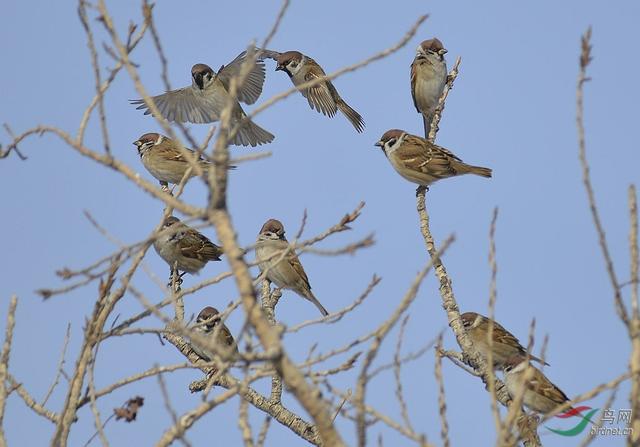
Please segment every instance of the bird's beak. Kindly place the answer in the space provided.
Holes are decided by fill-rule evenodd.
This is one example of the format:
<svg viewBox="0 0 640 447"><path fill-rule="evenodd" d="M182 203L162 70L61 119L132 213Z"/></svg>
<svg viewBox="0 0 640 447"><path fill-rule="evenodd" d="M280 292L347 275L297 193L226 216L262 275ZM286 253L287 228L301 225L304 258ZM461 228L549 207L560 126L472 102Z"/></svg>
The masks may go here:
<svg viewBox="0 0 640 447"><path fill-rule="evenodd" d="M448 50L447 50L443 48L444 49L440 49L438 52L439 55L442 56L448 52Z"/></svg>
<svg viewBox="0 0 640 447"><path fill-rule="evenodd" d="M283 71L284 69L285 68L281 65L277 65L275 69L275 71Z"/></svg>
<svg viewBox="0 0 640 447"><path fill-rule="evenodd" d="M133 143L136 147L140 147L141 143L139 140L134 141Z"/></svg>
<svg viewBox="0 0 640 447"><path fill-rule="evenodd" d="M380 147L380 148L384 147L384 143L381 141L376 141L378 142L374 143L374 146Z"/></svg>

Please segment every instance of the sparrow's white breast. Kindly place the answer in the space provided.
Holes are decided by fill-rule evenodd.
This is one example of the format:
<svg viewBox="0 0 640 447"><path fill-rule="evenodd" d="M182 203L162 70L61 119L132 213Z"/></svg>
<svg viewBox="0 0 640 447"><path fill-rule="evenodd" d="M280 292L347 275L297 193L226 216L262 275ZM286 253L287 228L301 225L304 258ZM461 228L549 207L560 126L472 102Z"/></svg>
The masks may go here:
<svg viewBox="0 0 640 447"><path fill-rule="evenodd" d="M435 108L442 93L446 80L446 66L443 62L434 65L427 62L422 62L417 68L416 72L415 91L414 93L416 104L422 113L432 113Z"/></svg>

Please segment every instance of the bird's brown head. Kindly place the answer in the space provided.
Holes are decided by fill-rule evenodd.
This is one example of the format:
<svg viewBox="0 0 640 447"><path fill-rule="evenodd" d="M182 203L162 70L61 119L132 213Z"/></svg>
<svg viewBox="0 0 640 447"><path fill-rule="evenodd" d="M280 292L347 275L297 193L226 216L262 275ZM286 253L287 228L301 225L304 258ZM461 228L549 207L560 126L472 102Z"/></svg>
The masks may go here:
<svg viewBox="0 0 640 447"><path fill-rule="evenodd" d="M301 52L295 51L288 51L283 53L282 53L277 57L276 62L277 62L276 71L286 71L291 77L292 72L296 72L298 67L302 61L303 56Z"/></svg>
<svg viewBox="0 0 640 447"><path fill-rule="evenodd" d="M461 315L461 319L463 323L464 326L467 330L473 327L476 320L479 316L480 315L474 312L467 312L462 314Z"/></svg>
<svg viewBox="0 0 640 447"><path fill-rule="evenodd" d="M211 319L215 316L219 314L219 312L216 308L209 306L207 306L200 311L196 319L196 323L201 323L207 321Z"/></svg>
<svg viewBox="0 0 640 447"><path fill-rule="evenodd" d="M165 220L164 219L163 228L168 228L175 224L181 222L179 221L181 220L174 216L168 216Z"/></svg>
<svg viewBox="0 0 640 447"><path fill-rule="evenodd" d="M215 76L214 72L208 65L199 63L193 66L191 72L193 81L197 87L201 90L205 89L209 84Z"/></svg>
<svg viewBox="0 0 640 447"><path fill-rule="evenodd" d="M419 45L417 52L417 57L424 57L429 54L433 54L438 55L441 59L447 52L440 40L436 38L432 38L424 41Z"/></svg>
<svg viewBox="0 0 640 447"><path fill-rule="evenodd" d="M283 224L279 220L275 219L270 219L265 222L260 231L260 235L264 236L271 239L284 239L285 231Z"/></svg>
<svg viewBox="0 0 640 447"><path fill-rule="evenodd" d="M380 147L384 151L386 147L392 146L400 139L402 135L406 133L405 131L397 129L393 129L386 131L374 145Z"/></svg>
<svg viewBox="0 0 640 447"><path fill-rule="evenodd" d="M158 144L168 137L166 137L157 133L145 133L135 141L133 143L137 148L139 154L141 155L144 150Z"/></svg>

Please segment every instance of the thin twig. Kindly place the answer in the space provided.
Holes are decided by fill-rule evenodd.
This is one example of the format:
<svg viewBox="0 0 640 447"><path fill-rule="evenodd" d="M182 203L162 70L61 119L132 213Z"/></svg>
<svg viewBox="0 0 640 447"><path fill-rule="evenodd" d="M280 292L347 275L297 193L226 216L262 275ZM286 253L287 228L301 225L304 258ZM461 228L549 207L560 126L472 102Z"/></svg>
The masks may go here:
<svg viewBox="0 0 640 447"><path fill-rule="evenodd" d="M9 361L13 337L13 333L15 325L15 315L18 299L15 295L10 298L5 331L5 337L0 358L0 445L6 446L6 442L3 424L8 392L6 386L9 367Z"/></svg>
<svg viewBox="0 0 640 447"><path fill-rule="evenodd" d="M65 337L63 342L63 346L57 368L56 367L57 372L55 377L46 394L41 403L42 406L46 405L47 402L53 392L59 381L62 374L65 361L66 352L70 338L71 323L68 323Z"/></svg>
<svg viewBox="0 0 640 447"><path fill-rule="evenodd" d="M584 125L584 84L590 80L586 73L587 68L592 59L591 52L591 28L589 27L581 39L580 69L578 75L576 97L576 119L578 134L579 158L582 169L583 183L587 194L590 210L598 237L599 243L605 263L607 272L614 292L614 303L619 317L629 330L629 318L623 300L620 286L609 250L603 225L602 225L598 209L596 203L595 194L591 183L590 170L586 154L585 130Z"/></svg>
<svg viewBox="0 0 640 447"><path fill-rule="evenodd" d="M449 427L446 415L446 401L443 376L442 371L442 356L440 352L442 349L442 333L438 340L436 349L435 350L435 367L434 372L437 384L438 384L438 404L441 428L441 432L440 432L444 447L450 447L449 434Z"/></svg>

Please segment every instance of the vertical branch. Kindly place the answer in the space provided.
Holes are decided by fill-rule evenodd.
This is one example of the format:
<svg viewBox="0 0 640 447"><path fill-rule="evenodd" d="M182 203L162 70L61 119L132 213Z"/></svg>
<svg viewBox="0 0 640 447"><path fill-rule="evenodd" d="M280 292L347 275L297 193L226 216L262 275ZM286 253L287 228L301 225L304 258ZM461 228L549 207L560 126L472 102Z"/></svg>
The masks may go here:
<svg viewBox="0 0 640 447"><path fill-rule="evenodd" d="M254 447L251 427L249 422L248 411L248 402L244 399L240 399L239 415L238 420L238 425L240 429L242 436L243 442L245 447Z"/></svg>
<svg viewBox="0 0 640 447"><path fill-rule="evenodd" d="M53 392L55 388L58 384L63 371L65 360L66 353L70 339L71 324L70 323L67 325L67 329L59 362L57 368L57 372L54 378L53 382L49 388L42 401L41 405L45 406L48 400Z"/></svg>
<svg viewBox="0 0 640 447"><path fill-rule="evenodd" d="M275 326L277 322L275 316L275 308L281 296L281 291L277 290L271 291L270 282L267 278L262 281L262 307L265 313L267 319L271 325ZM282 379L276 370L272 377L272 384L270 400L275 403L279 403L281 401L282 389Z"/></svg>
<svg viewBox="0 0 640 447"><path fill-rule="evenodd" d="M109 445L104 429L104 428L111 417L107 418L104 423L102 422L99 410L97 404L96 392L94 379L95 375L95 364L98 353L99 344L96 346L94 353L92 357L89 361L88 376L88 393L90 400L90 408L94 418L94 422L96 429L96 435L98 435L103 446L108 447ZM92 437L87 444L88 445L94 437Z"/></svg>
<svg viewBox="0 0 640 447"><path fill-rule="evenodd" d="M265 442L269 427L270 427L270 423L272 419L270 416L267 416L264 421L261 428L256 441L256 447L264 447Z"/></svg>
<svg viewBox="0 0 640 447"><path fill-rule="evenodd" d="M578 135L579 157L582 169L583 179L583 183L587 193L590 209L595 227L598 234L599 244L605 261L606 267L612 287L614 291L614 300L617 313L622 322L629 328L629 318L622 297L620 285L618 281L606 239L605 231L601 222L590 177L590 170L586 156L585 128L584 127L584 106L583 102L584 94L584 84L590 80L586 73L587 68L592 59L591 54L591 30L590 26L581 38L580 70L578 75L576 97L576 119Z"/></svg>
<svg viewBox="0 0 640 447"><path fill-rule="evenodd" d="M107 319L128 288L130 280L140 264L151 242L146 242L140 248L138 253L131 259L131 263L127 271L121 278L121 287L112 292L111 289L115 280L115 275L122 262L119 256L115 257L109 269L106 280L102 281L99 286L99 295L85 330L82 346L69 387L63 408L51 443L57 446L63 446L67 444L71 426L76 419L77 407L92 351L101 338L102 330Z"/></svg>
<svg viewBox="0 0 640 447"><path fill-rule="evenodd" d="M105 152L110 155L110 147L109 138L106 121L106 116L104 106L104 91L102 88L102 84L99 65L99 60L94 41L93 33L89 24L87 13L87 4L86 0L79 0L78 11L79 16L87 37L87 45L89 48L91 59L91 64L94 72L96 95L98 103L99 117L104 144Z"/></svg>
<svg viewBox="0 0 640 447"><path fill-rule="evenodd" d="M432 119L430 131L428 136L424 136L431 142L434 142L438 131L439 130L438 125L441 119L445 106L446 100L456 78L459 73L459 66L462 58L458 57L452 69L449 74L442 94L440 98Z"/></svg>
<svg viewBox="0 0 640 447"><path fill-rule="evenodd" d="M401 409L401 415L404 422L411 431L414 431L413 427L410 420L408 408L404 399L401 375L401 349L407 324L409 320L409 314L407 314L401 324L395 351L393 365L394 376L396 383L396 388L395 393Z"/></svg>
<svg viewBox="0 0 640 447"><path fill-rule="evenodd" d="M489 376L488 389L491 396L491 408L497 430L502 431L501 422L497 404L495 385L495 374L492 365L494 364L493 355L493 338L495 315L495 305L497 298L497 265L496 252L495 235L498 213L498 208L496 207L493 212L489 235L489 262L491 270L491 276L489 292L489 299L488 312L490 320L487 335L488 348L487 363L489 366L488 372Z"/></svg>
<svg viewBox="0 0 640 447"><path fill-rule="evenodd" d="M185 313L184 300L182 295L180 294L181 290L181 285L182 281L178 274L177 263L171 269L170 278L171 292L171 296L174 304L175 320L179 322L183 322L185 317Z"/></svg>
<svg viewBox="0 0 640 447"><path fill-rule="evenodd" d="M426 187L420 186L416 189L417 208L420 224L420 229L428 252L431 258L435 272L440 284L439 289L442 301L450 326L463 353L464 359L476 369L486 386L492 380L488 371L490 367L484 358L478 354L467 334L461 321L459 308L452 289L451 280L439 255L429 225L429 217L426 207ZM437 130L437 124L440 120L446 98L458 74L459 58L448 76L446 85L433 117L431 130L429 136L429 141L434 142ZM504 405L508 405L510 398L505 386L502 382L494 379L494 383L497 399ZM520 434L524 441L526 447L540 446L539 440L535 434L535 430L520 430Z"/></svg>
<svg viewBox="0 0 640 447"><path fill-rule="evenodd" d="M630 218L630 232L629 236L630 252L630 276L631 300L632 318L636 320L640 319L639 297L638 293L639 281L640 257L638 243L638 216L637 197L635 185L629 185L628 198Z"/></svg>
<svg viewBox="0 0 640 447"><path fill-rule="evenodd" d="M0 359L0 446L6 446L6 442L3 425L6 403L8 392L6 387L8 374L9 360L11 347L13 336L13 332L15 325L15 313L17 305L17 298L14 294L10 300L5 331L5 338Z"/></svg>
<svg viewBox="0 0 640 447"><path fill-rule="evenodd" d="M441 436L444 447L450 447L450 442L448 436L449 428L446 416L446 401L443 376L442 371L442 356L440 353L442 350L442 335L441 333L436 344L435 355L435 377L438 384L438 404L441 426Z"/></svg>
<svg viewBox="0 0 640 447"><path fill-rule="evenodd" d="M632 345L632 350L630 364L631 382L632 382L630 398L632 420L630 424L631 430L627 442L628 447L640 445L640 315L638 299L639 263L638 236L638 214L636 190L634 185L630 185L628 193L630 220L630 233L629 238L631 261L631 276L630 281L632 318L630 324L630 333Z"/></svg>

